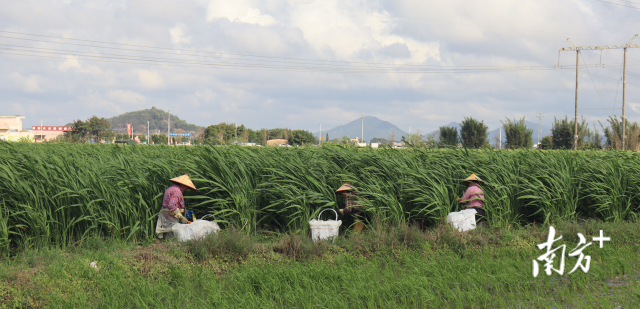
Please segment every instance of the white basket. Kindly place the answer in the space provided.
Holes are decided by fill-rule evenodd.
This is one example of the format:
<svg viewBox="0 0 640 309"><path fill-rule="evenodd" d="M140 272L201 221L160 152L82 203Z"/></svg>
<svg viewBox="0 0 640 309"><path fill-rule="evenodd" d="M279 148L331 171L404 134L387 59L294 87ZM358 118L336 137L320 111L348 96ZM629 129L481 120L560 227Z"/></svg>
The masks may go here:
<svg viewBox="0 0 640 309"><path fill-rule="evenodd" d="M330 208L328 208L321 211L318 216L318 220L313 219L309 223L311 228L311 232L312 240L316 241L323 240L331 239L333 241L337 237L339 232L339 228L342 222L338 220L338 215L336 211ZM333 210L336 216L336 220L330 220L324 221L320 220L320 215L327 210Z"/></svg>
<svg viewBox="0 0 640 309"><path fill-rule="evenodd" d="M453 212L449 213L446 219L446 222L449 223L456 228L461 232L471 230L476 228L476 224L475 215L477 213L476 209L470 208L457 212Z"/></svg>

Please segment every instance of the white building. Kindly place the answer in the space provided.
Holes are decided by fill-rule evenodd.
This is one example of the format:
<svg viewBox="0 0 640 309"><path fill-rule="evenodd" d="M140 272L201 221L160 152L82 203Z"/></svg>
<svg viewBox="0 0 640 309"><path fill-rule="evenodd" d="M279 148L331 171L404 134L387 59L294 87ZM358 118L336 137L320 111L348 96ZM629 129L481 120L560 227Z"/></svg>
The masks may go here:
<svg viewBox="0 0 640 309"><path fill-rule="evenodd" d="M21 138L25 137L32 141L34 140L34 135L32 131L22 129L22 121L25 117L17 115L13 115L11 116L0 116L0 140L9 141L17 141Z"/></svg>

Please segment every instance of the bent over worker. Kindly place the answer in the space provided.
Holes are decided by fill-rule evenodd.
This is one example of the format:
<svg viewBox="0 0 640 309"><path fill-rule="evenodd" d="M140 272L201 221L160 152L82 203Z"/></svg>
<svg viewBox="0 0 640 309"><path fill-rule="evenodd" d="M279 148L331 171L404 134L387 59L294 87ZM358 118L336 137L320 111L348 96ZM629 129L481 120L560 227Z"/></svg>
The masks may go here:
<svg viewBox="0 0 640 309"><path fill-rule="evenodd" d="M159 238L163 238L164 234L172 231L171 227L180 222L187 225L189 222L183 215L185 211L185 206L183 196L183 192L187 190L187 189L196 190L196 188L191 181L188 175L186 174L169 180L174 183L165 190L161 210L158 219L156 229L156 233L159 234Z"/></svg>
<svg viewBox="0 0 640 309"><path fill-rule="evenodd" d="M359 208L356 203L356 199L361 199L363 198L353 192L358 189L346 183L336 190L336 194L343 194L345 198L345 208L338 211L343 215L352 215L354 218L354 229L357 233L364 229L364 224L361 220L363 213Z"/></svg>
<svg viewBox="0 0 640 309"><path fill-rule="evenodd" d="M483 209L483 205L485 197L482 190L479 186L479 184L486 184L479 177L472 173L469 177L462 181L462 184L468 186L462 198L459 198L458 202L466 205L465 209L472 208L476 210L476 214L475 217L477 224L481 223L486 221L485 214L485 210Z"/></svg>

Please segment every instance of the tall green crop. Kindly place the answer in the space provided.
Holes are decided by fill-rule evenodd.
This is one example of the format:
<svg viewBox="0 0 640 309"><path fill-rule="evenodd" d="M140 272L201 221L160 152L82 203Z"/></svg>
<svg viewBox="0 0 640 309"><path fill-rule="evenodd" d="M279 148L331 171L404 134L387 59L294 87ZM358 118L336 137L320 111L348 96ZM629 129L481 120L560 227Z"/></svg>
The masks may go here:
<svg viewBox="0 0 640 309"><path fill-rule="evenodd" d="M0 251L21 247L74 244L90 236L136 240L153 237L164 190L171 184L168 179L188 173L199 190L185 192L186 206L200 216L212 213L224 228L233 225L251 234L261 228L291 232L308 232L308 220L315 218L322 208L344 208L344 198L333 193L345 180L358 188L362 207L371 215L393 224L418 220L428 225L438 224L451 212L462 208L454 201L466 190L460 181L474 172L488 183L483 187L486 198L485 206L490 223L501 226L531 222L554 222L583 216L615 221L635 218L640 202L640 156L635 152L543 151L520 150L394 149L347 148L336 146L317 148L271 148L196 146L187 147L66 144L24 144L0 143Z"/></svg>

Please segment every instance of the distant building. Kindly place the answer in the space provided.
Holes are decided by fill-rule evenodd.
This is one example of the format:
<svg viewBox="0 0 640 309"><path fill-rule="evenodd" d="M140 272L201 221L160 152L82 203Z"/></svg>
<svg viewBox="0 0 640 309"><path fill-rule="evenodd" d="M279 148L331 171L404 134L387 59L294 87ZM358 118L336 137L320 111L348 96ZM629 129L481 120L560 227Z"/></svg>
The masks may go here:
<svg viewBox="0 0 640 309"><path fill-rule="evenodd" d="M68 126L32 126L31 128L36 142L47 141L54 139L66 132L72 129L72 127Z"/></svg>
<svg viewBox="0 0 640 309"><path fill-rule="evenodd" d="M370 143L371 148L378 148L379 147L379 143Z"/></svg>
<svg viewBox="0 0 640 309"><path fill-rule="evenodd" d="M30 131L22 129L22 121L25 117L17 115L11 116L0 116L0 140L9 141L17 141L21 138L26 137L33 141L34 137L33 133Z"/></svg>
<svg viewBox="0 0 640 309"><path fill-rule="evenodd" d="M267 141L267 146L278 146L282 144L288 144L288 140L286 139L272 139Z"/></svg>
<svg viewBox="0 0 640 309"><path fill-rule="evenodd" d="M349 140L352 142L359 143L360 141L359 142L359 137L355 136L357 137L355 137L352 139Z"/></svg>

